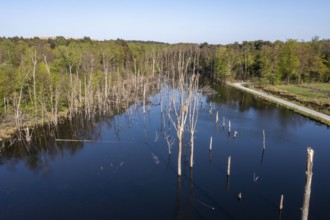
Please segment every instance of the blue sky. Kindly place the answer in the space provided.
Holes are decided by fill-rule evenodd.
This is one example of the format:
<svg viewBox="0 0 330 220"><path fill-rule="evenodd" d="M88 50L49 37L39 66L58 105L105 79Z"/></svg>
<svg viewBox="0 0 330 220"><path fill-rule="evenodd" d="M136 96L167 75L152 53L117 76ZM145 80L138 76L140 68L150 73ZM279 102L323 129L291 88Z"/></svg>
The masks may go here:
<svg viewBox="0 0 330 220"><path fill-rule="evenodd" d="M254 40L281 40L294 39L306 41L317 35L322 39L330 39L330 0L275 0L271 1L263 0L150 0L135 1L131 0L89 0L0 0L0 36L20 36L27 37L42 36L89 37L100 40L121 38L127 40L149 40L173 43L182 42L222 44Z"/></svg>

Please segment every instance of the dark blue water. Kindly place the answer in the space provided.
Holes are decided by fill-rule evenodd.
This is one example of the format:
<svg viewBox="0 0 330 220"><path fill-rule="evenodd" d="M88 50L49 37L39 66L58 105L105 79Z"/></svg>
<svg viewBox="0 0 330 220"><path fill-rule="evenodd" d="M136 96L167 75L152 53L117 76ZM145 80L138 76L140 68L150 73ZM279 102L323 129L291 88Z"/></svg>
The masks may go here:
<svg viewBox="0 0 330 220"><path fill-rule="evenodd" d="M175 138L175 131L165 114L160 114L159 95L151 96L147 113L143 115L141 106L134 105L126 112L110 118L100 118L89 120L77 118L70 122L64 122L55 130L35 131L35 138L29 146L16 144L1 150L0 157L0 219L281 219L300 219L304 192L306 160L306 147L311 146L315 151L309 219L330 219L329 203L330 191L330 159L330 128L289 111L229 88L218 87L218 95L203 97L203 106L199 105L199 115L195 143L195 159L194 168L190 171L189 162L189 134L185 134L183 161L183 174L181 178L177 178L177 139L175 142L172 155L168 156L168 149L164 136L164 132ZM227 157L231 155L231 177L227 178ZM281 194L284 194L284 209L280 215L278 208ZM266 130L266 150L262 151L262 129ZM92 140L79 142L55 141L55 139ZM213 151L209 152L209 140L213 136ZM215 124L216 111L219 111L219 126ZM231 121L232 133L228 136L228 120ZM235 128L238 132L237 140L232 137ZM222 129L222 116L226 121L226 127ZM210 116L209 109L210 101L213 109ZM242 193L242 200L237 199L238 193Z"/></svg>

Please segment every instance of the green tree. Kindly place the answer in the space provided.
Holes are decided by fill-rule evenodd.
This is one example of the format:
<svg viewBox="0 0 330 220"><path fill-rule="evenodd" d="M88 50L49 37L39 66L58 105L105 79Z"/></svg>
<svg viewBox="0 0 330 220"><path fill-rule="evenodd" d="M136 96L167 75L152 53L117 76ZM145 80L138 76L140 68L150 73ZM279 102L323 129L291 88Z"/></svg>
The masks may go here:
<svg viewBox="0 0 330 220"><path fill-rule="evenodd" d="M280 82L279 61L279 52L281 48L282 42L276 42L272 45L263 45L260 50L260 73L261 83L264 84L273 84L271 85L277 84Z"/></svg>
<svg viewBox="0 0 330 220"><path fill-rule="evenodd" d="M300 64L298 54L298 44L296 40L288 40L283 46L280 55L280 69L282 80L287 80L285 81L289 84L291 80L294 80L298 81L299 80L298 73L298 69Z"/></svg>
<svg viewBox="0 0 330 220"><path fill-rule="evenodd" d="M232 66L231 61L231 56L229 53L229 49L228 49L225 47L219 47L216 52L215 59L215 70L217 78L223 81L224 80L228 79L231 75L231 70Z"/></svg>

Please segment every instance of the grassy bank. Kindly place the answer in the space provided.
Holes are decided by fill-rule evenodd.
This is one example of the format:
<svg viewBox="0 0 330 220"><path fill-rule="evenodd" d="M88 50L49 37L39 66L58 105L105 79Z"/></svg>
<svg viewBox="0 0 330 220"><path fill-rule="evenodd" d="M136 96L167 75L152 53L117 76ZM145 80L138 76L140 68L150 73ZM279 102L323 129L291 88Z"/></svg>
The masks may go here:
<svg viewBox="0 0 330 220"><path fill-rule="evenodd" d="M291 110L295 112L305 116L322 123L327 125L330 126L330 122L328 114L317 113L322 111L314 112L310 111L306 109L303 109L303 107L307 107L310 109L316 109L309 106L304 105L298 102L294 103L292 100L295 95L287 92L285 90L281 90L276 88L266 87L268 88L263 88L263 92L260 88L257 89L247 83L245 86L238 85L238 83L226 83L230 86L236 88L245 92L247 92L251 93L264 100L275 103L278 105ZM311 100L310 102L314 101L319 104L316 100ZM284 96L286 97L290 96L290 98L283 98ZM273 97L269 96L270 92ZM246 87L251 87L249 88L244 88ZM324 87L328 88L327 86Z"/></svg>
<svg viewBox="0 0 330 220"><path fill-rule="evenodd" d="M312 84L288 85L266 86L260 88L266 92L284 99L301 105L310 108L314 109L325 114L330 115L330 83L316 83Z"/></svg>

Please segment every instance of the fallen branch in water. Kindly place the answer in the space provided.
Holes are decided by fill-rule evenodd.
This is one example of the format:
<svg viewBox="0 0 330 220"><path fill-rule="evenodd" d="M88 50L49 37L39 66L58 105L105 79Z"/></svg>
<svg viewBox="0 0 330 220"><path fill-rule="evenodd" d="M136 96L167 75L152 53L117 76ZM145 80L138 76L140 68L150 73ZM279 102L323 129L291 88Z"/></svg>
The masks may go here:
<svg viewBox="0 0 330 220"><path fill-rule="evenodd" d="M135 143L131 141L104 141L90 140L86 140L70 139L55 139L55 141L59 142L63 141L64 142L68 141L66 142L92 142L107 143Z"/></svg>

